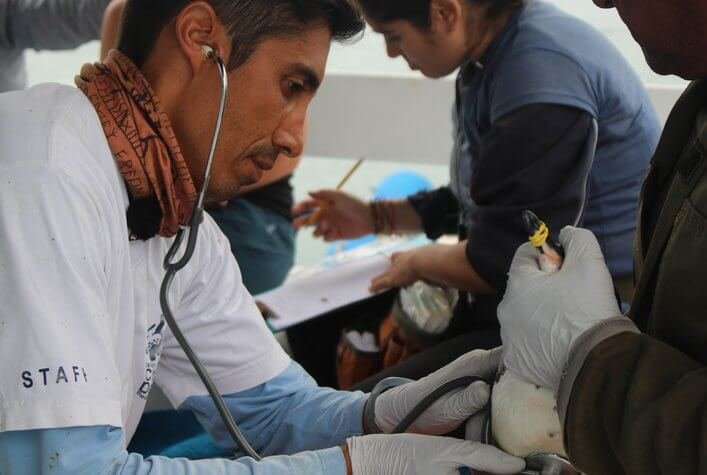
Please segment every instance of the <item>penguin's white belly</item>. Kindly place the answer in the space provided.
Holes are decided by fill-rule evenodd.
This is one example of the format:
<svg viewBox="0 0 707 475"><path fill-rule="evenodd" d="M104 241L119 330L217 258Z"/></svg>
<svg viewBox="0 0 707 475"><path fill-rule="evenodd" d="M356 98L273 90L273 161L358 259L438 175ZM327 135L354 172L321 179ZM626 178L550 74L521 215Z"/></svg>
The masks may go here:
<svg viewBox="0 0 707 475"><path fill-rule="evenodd" d="M509 372L505 371L493 388L492 395L492 433L499 447L511 454L520 457L525 457L534 453L551 453L565 456L556 399L550 390L520 381Z"/></svg>

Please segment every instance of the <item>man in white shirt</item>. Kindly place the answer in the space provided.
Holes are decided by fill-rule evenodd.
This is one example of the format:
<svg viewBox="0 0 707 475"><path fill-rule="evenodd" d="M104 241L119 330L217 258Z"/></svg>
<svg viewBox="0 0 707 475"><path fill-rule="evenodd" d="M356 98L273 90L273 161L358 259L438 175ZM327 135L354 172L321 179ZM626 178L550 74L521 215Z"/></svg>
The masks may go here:
<svg viewBox="0 0 707 475"><path fill-rule="evenodd" d="M84 66L75 88L48 84L0 97L0 362L0 473L38 473L48 467L56 473L335 473L455 473L463 465L494 473L517 473L524 462L488 446L448 438L417 435L361 435L365 432L390 432L432 388L463 375L493 376L500 359L499 351L471 353L424 379L394 388L369 401L368 395L320 388L278 347L245 287L227 241L209 217L205 215L192 261L175 277L169 296L173 313L253 447L269 458L193 462L128 454L125 448L133 433L153 381L160 385L175 406L191 409L222 447L233 446L202 384L161 316L158 295L164 273L162 262L177 230L188 222L203 175L220 94L219 79L214 60L203 52L206 45L227 61L229 69L229 99L207 196L211 200L229 199L241 187L253 182L281 156L300 156L306 109L323 77L331 39L349 39L363 28L359 14L346 0L131 0L126 8L120 46L101 65ZM416 421L411 431L439 436L452 430L487 403L488 385L480 381L441 398Z"/></svg>

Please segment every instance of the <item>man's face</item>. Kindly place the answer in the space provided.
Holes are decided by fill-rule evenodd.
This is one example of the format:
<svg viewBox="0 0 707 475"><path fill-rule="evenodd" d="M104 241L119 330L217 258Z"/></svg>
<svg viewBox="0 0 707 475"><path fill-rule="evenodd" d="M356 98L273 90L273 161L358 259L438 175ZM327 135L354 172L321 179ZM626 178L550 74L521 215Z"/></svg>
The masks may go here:
<svg viewBox="0 0 707 475"><path fill-rule="evenodd" d="M274 167L275 161L296 157L302 153L307 108L324 76L326 62L330 47L331 35L328 27L314 27L299 35L266 39L257 48L248 61L228 74L228 99L207 196L207 200L223 200L233 197L241 187L258 182L264 171ZM195 184L201 188L219 104L220 81L215 64L211 77L196 81L184 99L178 118L173 123Z"/></svg>
<svg viewBox="0 0 707 475"><path fill-rule="evenodd" d="M434 78L440 78L452 73L459 65L460 60L455 48L446 43L445 39L431 30L424 30L414 25L408 20L395 20L388 22L377 22L367 18L368 23L374 31L383 35L388 56L394 58L401 56L407 61L410 70L419 71L427 77Z"/></svg>
<svg viewBox="0 0 707 475"><path fill-rule="evenodd" d="M707 78L707 36L704 31L704 26L707 21L707 1L703 0L593 0L596 5L603 8L615 7L635 39L641 46L648 63L654 71L660 74L676 74L687 79Z"/></svg>

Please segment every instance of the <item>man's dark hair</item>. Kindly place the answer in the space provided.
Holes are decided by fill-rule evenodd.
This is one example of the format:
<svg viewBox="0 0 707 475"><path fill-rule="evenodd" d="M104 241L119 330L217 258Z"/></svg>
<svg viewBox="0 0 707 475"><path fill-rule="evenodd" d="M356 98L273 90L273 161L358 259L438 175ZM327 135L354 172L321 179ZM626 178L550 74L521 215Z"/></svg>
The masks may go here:
<svg viewBox="0 0 707 475"><path fill-rule="evenodd" d="M357 0L366 16L376 22L385 23L396 20L405 20L422 29L427 29L430 24L430 8L431 0ZM523 4L525 0L462 0L472 3L484 5L488 6L487 17L494 18L505 11L519 9Z"/></svg>
<svg viewBox="0 0 707 475"><path fill-rule="evenodd" d="M354 37L364 29L364 23L357 7L349 0L206 0L214 9L219 18L228 30L231 37L233 46L231 55L226 62L229 69L235 69L246 62L261 42L272 37L296 35L315 25L328 26L335 41L345 41ZM191 0L128 0L123 13L118 49L129 57L136 65L141 66L149 55L161 31Z"/></svg>

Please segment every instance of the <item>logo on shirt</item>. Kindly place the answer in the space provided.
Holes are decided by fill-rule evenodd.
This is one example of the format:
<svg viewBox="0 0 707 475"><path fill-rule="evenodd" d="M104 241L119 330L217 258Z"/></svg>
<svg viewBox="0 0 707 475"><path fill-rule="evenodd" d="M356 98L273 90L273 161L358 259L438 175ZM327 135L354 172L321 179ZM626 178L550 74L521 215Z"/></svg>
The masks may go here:
<svg viewBox="0 0 707 475"><path fill-rule="evenodd" d="M145 377L137 392L137 396L146 400L154 379L154 374L157 368L161 353L162 339L162 333L166 322L162 319L159 324L154 324L147 329L147 338L145 356Z"/></svg>

